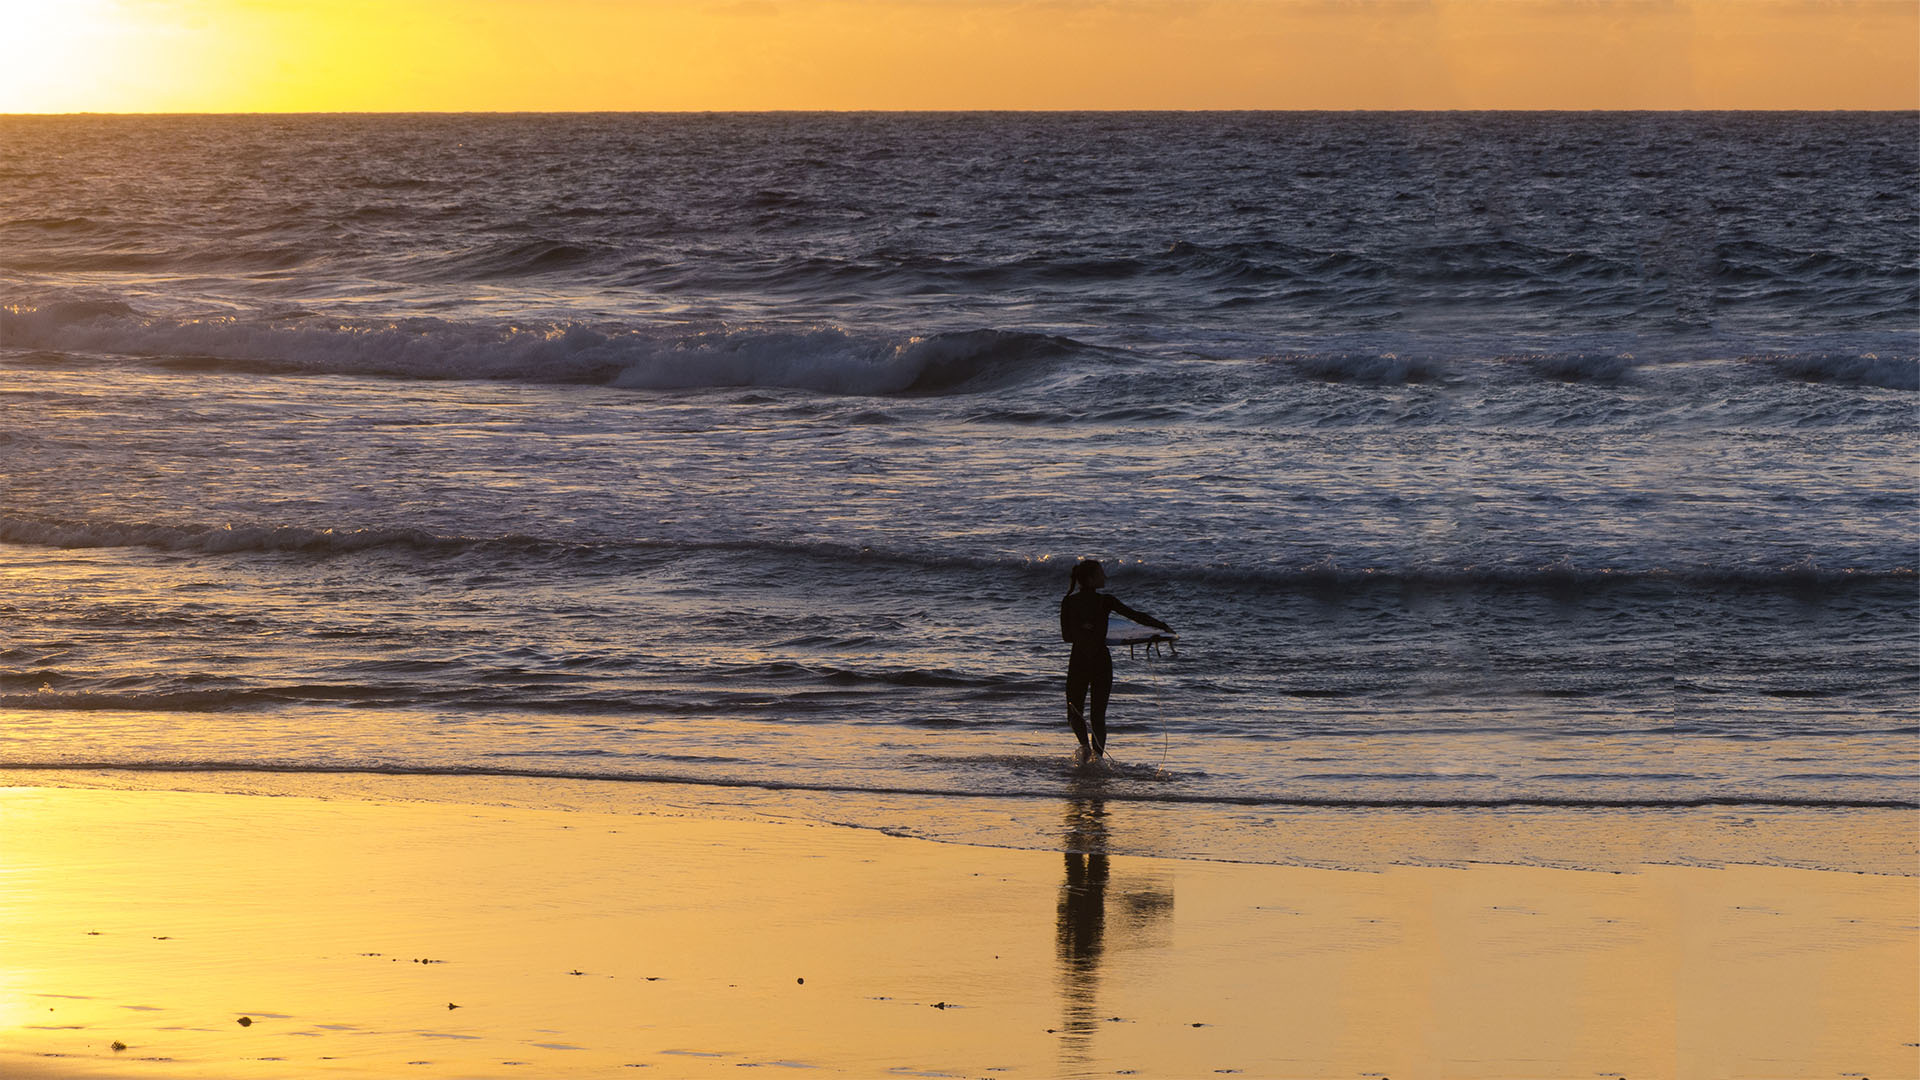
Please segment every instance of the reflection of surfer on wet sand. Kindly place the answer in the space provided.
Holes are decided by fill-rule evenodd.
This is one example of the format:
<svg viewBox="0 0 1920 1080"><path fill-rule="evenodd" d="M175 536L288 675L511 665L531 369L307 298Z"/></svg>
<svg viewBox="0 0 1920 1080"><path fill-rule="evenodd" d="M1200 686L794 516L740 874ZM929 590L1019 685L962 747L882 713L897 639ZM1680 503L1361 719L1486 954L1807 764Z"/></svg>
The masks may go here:
<svg viewBox="0 0 1920 1080"><path fill-rule="evenodd" d="M1079 562L1071 572L1069 593L1062 599L1060 611L1062 640L1072 643L1066 685L1068 718L1084 754L1096 758L1104 755L1106 744L1105 713L1113 682L1113 662L1108 647L1108 617L1113 612L1172 636L1172 627L1152 616L1129 607L1115 597L1097 591L1107 583L1101 562L1089 559ZM1090 694L1091 710L1085 706Z"/></svg>
<svg viewBox="0 0 1920 1080"><path fill-rule="evenodd" d="M1107 882L1109 875L1104 801L1097 799L1076 798L1069 802L1064 842L1065 876L1057 902L1056 943L1062 981L1065 1047L1087 1054L1087 1043L1096 1028L1096 1006L1099 966L1104 944Z"/></svg>
<svg viewBox="0 0 1920 1080"><path fill-rule="evenodd" d="M1109 857L1110 839L1106 801L1098 794L1099 780L1091 788L1080 788L1067 801L1063 841L1064 877L1057 902L1055 942L1063 1004L1061 1051L1075 1075L1094 1057L1092 1044L1104 1020L1098 1001L1101 966L1113 947L1165 947L1170 931L1174 899L1171 881L1140 860L1125 863L1116 883ZM1118 930L1114 941L1108 941L1109 929ZM1110 906L1116 926L1109 926Z"/></svg>

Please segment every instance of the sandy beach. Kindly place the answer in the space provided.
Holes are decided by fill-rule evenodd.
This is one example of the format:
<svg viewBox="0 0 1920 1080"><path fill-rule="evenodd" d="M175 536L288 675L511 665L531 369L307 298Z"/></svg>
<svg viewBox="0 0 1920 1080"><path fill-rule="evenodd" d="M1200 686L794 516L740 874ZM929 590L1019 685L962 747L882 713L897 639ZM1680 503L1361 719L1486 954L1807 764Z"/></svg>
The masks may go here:
<svg viewBox="0 0 1920 1080"><path fill-rule="evenodd" d="M1524 5L1224 4L853 4L818 25L877 45L868 60L796 46L800 4L274 4L189 0L176 4L38 4L0 80L0 1072L0 1077L248 1080L745 1075L1580 1080L1920 1080L1919 502L1920 187L1911 79L1851 46L1801 88L1747 51L1686 61L1765 75L1766 107L1661 108L1651 43L1617 56ZM741 27L671 48L686 70L780 69L742 41L795 50L820 73L907 71L913 87L847 113L801 99L744 112L692 86L671 105L492 92L525 75L640 75L630 50L601 66L554 32L570 11L585 43L667 40L625 19L686 8ZM1090 28L1122 14L1148 49L1122 92L998 112L1006 63L970 65L992 96L926 112L927 42L1014 14L1091 56L1118 57ZM1447 64L1383 66L1375 38L1342 72L1411 94L1392 109L1257 93L1194 110L1130 96L1184 61L1252 80L1309 69L1273 64L1293 19L1394 31ZM276 87L344 79L318 43L341 42L368 72L417 81L450 48L478 81L435 105L382 93L297 103L221 91L185 106L135 56L183 56L226 81L245 57ZM1585 70L1633 93L1509 96L1484 113L1417 90L1509 70L1518 56L1557 94ZM1915 13L1863 22L1844 0L1791 33L1795 71L1823 32L1911 42ZM1574 5L1682 44L1708 40L1690 5ZM375 64L405 17L493 33ZM1900 97L1836 98L1813 84L1878 71ZM1494 51L1446 53L1470 7ZM1553 25L1580 64L1512 45ZM197 25L234 30L204 54L136 45L199 40ZM1147 649L1119 621L1178 633ZM269 26L264 8L333 13ZM86 90L68 116L44 88ZM1187 36L1210 18L1229 50Z"/></svg>
<svg viewBox="0 0 1920 1080"><path fill-rule="evenodd" d="M1624 873L1478 864L1357 871L1000 849L933 843L832 826L295 797L18 787L0 794L0 1073L13 1077L350 1077L737 1076L744 1066L800 1075L1278 1077L1902 1077L1920 1075L1914 878L1757 866L1646 866ZM1103 809L1087 803L1064 809L1088 849L1099 847Z"/></svg>

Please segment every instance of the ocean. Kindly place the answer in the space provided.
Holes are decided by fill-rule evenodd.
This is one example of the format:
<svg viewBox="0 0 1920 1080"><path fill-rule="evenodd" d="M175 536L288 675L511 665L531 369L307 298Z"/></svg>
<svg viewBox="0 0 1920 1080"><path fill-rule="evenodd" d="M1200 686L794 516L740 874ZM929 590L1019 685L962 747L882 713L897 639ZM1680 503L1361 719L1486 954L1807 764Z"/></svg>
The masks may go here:
<svg viewBox="0 0 1920 1080"><path fill-rule="evenodd" d="M543 805L673 807L830 821L938 839L1055 846L1065 796L1131 807L1115 851L1258 861L1304 860L1288 814L1370 808L1489 817L1564 810L1751 815L1920 807L1920 460L1920 128L1913 113L1092 113L0 117L0 775L329 793L367 776L417 781L410 790ZM1077 557L1105 559L1113 593L1180 630L1177 655L1117 655L1110 767L1074 766L1056 611Z"/></svg>

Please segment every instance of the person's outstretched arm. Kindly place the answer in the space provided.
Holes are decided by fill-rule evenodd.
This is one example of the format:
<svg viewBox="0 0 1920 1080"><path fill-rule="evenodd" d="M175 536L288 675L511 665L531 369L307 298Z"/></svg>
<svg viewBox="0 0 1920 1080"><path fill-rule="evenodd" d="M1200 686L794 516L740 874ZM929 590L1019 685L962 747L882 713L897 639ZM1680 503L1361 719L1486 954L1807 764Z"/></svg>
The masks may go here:
<svg viewBox="0 0 1920 1080"><path fill-rule="evenodd" d="M1172 629L1168 624L1148 614L1136 610L1126 605L1116 597L1108 595L1109 610L1116 611L1125 617L1135 622L1171 633Z"/></svg>

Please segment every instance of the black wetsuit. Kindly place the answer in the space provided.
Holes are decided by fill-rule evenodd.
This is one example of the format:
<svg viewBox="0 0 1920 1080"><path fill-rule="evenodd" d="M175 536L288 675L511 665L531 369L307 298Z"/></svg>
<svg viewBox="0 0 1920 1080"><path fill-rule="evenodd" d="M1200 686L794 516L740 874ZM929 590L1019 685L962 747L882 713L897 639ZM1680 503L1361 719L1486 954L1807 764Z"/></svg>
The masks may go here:
<svg viewBox="0 0 1920 1080"><path fill-rule="evenodd" d="M1166 630L1168 625L1153 617L1130 608L1116 598L1106 594L1083 590L1066 595L1061 604L1061 637L1072 644L1068 667L1066 688L1069 721L1082 746L1096 754L1103 754L1106 741L1105 712L1111 690L1113 673L1111 654L1106 645L1109 612L1116 612L1138 623ZM1090 718L1085 711L1089 690L1092 697Z"/></svg>

